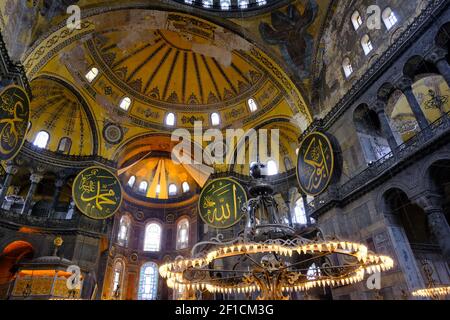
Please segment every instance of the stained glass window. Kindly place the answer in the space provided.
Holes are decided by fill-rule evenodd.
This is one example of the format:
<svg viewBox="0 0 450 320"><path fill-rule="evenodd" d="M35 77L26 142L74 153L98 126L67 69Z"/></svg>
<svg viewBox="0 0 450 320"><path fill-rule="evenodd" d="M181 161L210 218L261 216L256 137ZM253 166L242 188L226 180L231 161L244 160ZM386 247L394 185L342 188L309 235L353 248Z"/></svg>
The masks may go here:
<svg viewBox="0 0 450 320"><path fill-rule="evenodd" d="M140 274L139 286L138 297L139 300L157 300L158 278L158 267L156 263L152 262L147 262L142 266Z"/></svg>

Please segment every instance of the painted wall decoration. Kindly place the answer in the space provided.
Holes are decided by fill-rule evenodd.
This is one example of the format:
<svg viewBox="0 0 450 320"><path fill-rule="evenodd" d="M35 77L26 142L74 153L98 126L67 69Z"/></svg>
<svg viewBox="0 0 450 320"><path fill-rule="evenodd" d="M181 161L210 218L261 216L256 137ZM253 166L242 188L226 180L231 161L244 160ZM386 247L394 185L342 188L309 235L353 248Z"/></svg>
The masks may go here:
<svg viewBox="0 0 450 320"><path fill-rule="evenodd" d="M313 46L313 37L308 34L307 30L316 19L318 11L318 6L315 0L309 0L302 15L294 5L289 5L286 14L282 12L278 11L273 12L271 18L271 25L265 23L261 23L259 28L262 38L268 43L272 45L278 45L285 57L298 72L299 78L306 78L309 74L308 66L310 64Z"/></svg>
<svg viewBox="0 0 450 320"><path fill-rule="evenodd" d="M72 195L76 205L81 212L92 219L106 219L114 215L121 205L122 199L122 191L119 180L117 178L111 171L101 167L91 167L80 172L73 182L72 191Z"/></svg>
<svg viewBox="0 0 450 320"><path fill-rule="evenodd" d="M242 208L247 200L246 193L244 189L239 183L232 179L226 178L220 178L212 181L205 186L201 193L198 204L199 212L201 218L207 225L213 228L223 229L231 227L240 221L243 216Z"/></svg>
<svg viewBox="0 0 450 320"><path fill-rule="evenodd" d="M13 85L5 88L0 94L0 160L6 161L14 158L21 148L24 142L28 126L30 114L30 103L29 98L25 90L18 86Z"/></svg>
<svg viewBox="0 0 450 320"><path fill-rule="evenodd" d="M326 190L333 177L335 166L335 161L334 152L331 141L325 134L318 132L313 132L303 140L299 148L297 164L297 177L300 187L305 194L313 196L317 196Z"/></svg>

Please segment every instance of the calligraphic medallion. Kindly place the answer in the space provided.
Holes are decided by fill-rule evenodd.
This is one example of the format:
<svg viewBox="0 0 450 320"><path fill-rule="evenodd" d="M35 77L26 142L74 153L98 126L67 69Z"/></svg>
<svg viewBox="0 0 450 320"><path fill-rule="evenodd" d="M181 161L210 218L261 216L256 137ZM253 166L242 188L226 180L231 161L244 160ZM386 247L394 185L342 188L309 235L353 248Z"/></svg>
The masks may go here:
<svg viewBox="0 0 450 320"><path fill-rule="evenodd" d="M312 196L317 196L326 190L333 177L335 161L333 148L330 139L325 134L318 132L314 132L305 137L299 148L297 164L297 177L301 190L306 194Z"/></svg>
<svg viewBox="0 0 450 320"><path fill-rule="evenodd" d="M73 198L78 209L87 216L93 219L106 219L114 215L121 205L122 199L122 191L120 183L115 174L105 168L94 166L86 169L79 173L73 182L72 191Z"/></svg>
<svg viewBox="0 0 450 320"><path fill-rule="evenodd" d="M240 221L243 216L242 208L247 201L247 196L245 190L239 183L232 179L228 178L220 178L212 181L205 186L201 192L198 204L200 217L209 226L213 228L223 229L231 227Z"/></svg>
<svg viewBox="0 0 450 320"><path fill-rule="evenodd" d="M0 94L0 160L8 161L15 157L20 150L24 142L28 127L30 114L30 103L28 95L22 87L12 85L5 88Z"/></svg>

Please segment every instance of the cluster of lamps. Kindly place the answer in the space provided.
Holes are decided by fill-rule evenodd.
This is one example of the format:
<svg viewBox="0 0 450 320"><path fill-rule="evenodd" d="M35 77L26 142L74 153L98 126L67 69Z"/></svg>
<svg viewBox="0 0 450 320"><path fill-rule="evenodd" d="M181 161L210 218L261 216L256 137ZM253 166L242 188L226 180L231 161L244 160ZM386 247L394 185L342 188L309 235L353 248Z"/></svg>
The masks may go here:
<svg viewBox="0 0 450 320"><path fill-rule="evenodd" d="M288 245L279 243L267 242L269 243L239 243L226 246L222 246L205 253L202 257L189 259L179 259L169 263L160 266L159 271L162 277L167 279L167 284L169 288L185 290L206 290L212 293L219 293L232 294L260 292L261 288L257 284L241 282L232 286L213 283L214 281L205 280L195 281L188 280L184 276L184 272L194 267L195 271L200 271L208 266L213 261L233 256L257 254L272 253L291 258L294 253L303 254L331 254L335 253L355 257L359 262L351 272L336 277L326 276L319 276L301 283L296 283L292 285L284 284L282 288L283 292L304 291L317 287L350 285L362 281L365 275L377 272L385 271L393 268L394 264L393 260L389 257L376 255L368 252L367 247L361 244L343 241L324 241L322 242L311 242L298 244L292 243Z"/></svg>
<svg viewBox="0 0 450 320"><path fill-rule="evenodd" d="M416 297L420 297L435 298L450 295L450 286L447 286L443 287L438 287L423 289L417 290L413 292L412 291L412 295Z"/></svg>

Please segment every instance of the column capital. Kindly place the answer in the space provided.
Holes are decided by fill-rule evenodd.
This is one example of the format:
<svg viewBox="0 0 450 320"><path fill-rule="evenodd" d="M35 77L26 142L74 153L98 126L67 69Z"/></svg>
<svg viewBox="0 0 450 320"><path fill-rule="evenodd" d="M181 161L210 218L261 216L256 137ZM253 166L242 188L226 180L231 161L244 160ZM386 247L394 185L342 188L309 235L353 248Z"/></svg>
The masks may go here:
<svg viewBox="0 0 450 320"><path fill-rule="evenodd" d="M442 197L440 194L430 191L426 191L424 192L413 199L427 214L429 214L437 210L442 212L442 206L443 202Z"/></svg>
<svg viewBox="0 0 450 320"><path fill-rule="evenodd" d="M387 102L383 100L379 99L373 104L373 110L377 113L384 113L385 111L386 105L387 107Z"/></svg>
<svg viewBox="0 0 450 320"><path fill-rule="evenodd" d="M18 166L12 165L8 165L5 170L7 174L10 174L15 175L18 171Z"/></svg>
<svg viewBox="0 0 450 320"><path fill-rule="evenodd" d="M60 179L56 179L55 182L55 187L60 188L65 184L66 180L62 178L58 178Z"/></svg>
<svg viewBox="0 0 450 320"><path fill-rule="evenodd" d="M433 51L426 56L426 61L436 64L440 61L446 59L446 57L448 53L448 51L442 48L435 48Z"/></svg>
<svg viewBox="0 0 450 320"><path fill-rule="evenodd" d="M400 79L397 84L397 88L401 90L403 92L407 91L412 90L412 86L413 82L410 78L405 76Z"/></svg>
<svg viewBox="0 0 450 320"><path fill-rule="evenodd" d="M30 177L30 181L35 184L41 183L39 182L43 179L43 175L35 173L32 173Z"/></svg>

